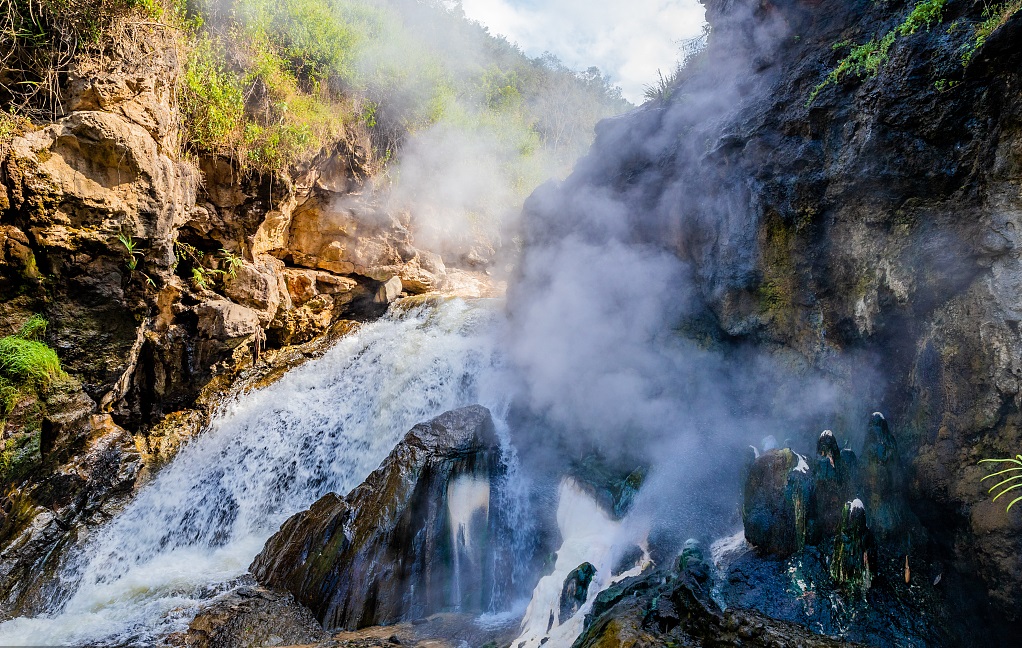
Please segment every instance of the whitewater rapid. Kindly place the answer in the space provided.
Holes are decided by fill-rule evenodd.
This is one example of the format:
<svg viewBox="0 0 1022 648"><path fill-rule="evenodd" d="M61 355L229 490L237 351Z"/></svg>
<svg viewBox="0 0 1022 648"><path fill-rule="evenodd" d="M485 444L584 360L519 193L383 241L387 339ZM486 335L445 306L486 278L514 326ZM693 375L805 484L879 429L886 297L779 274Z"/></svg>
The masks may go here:
<svg viewBox="0 0 1022 648"><path fill-rule="evenodd" d="M48 612L33 618L18 618L0 624L0 645L82 644L103 645L151 644L161 636L185 629L201 603L235 586L270 535L289 517L329 492L347 493L378 466L410 427L448 410L478 402L490 408L498 419L507 406L504 361L495 344L500 304L492 301L451 300L395 309L384 318L340 340L325 356L291 371L275 384L226 404L206 432L184 447L172 463L138 493L132 503L73 554L61 576L60 595ZM479 494L469 489L466 509L478 508Z"/></svg>

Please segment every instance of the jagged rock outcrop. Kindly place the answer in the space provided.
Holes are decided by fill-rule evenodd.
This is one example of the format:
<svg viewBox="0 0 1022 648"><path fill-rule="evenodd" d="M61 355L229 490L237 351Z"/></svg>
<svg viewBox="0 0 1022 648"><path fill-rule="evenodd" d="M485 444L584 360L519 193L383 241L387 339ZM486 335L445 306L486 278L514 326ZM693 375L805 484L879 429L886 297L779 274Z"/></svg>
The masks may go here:
<svg viewBox="0 0 1022 648"><path fill-rule="evenodd" d="M742 515L746 538L754 545L767 552L787 556L813 542L816 522L815 497L815 485L807 459L788 448L767 451L754 462L745 483Z"/></svg>
<svg viewBox="0 0 1022 648"><path fill-rule="evenodd" d="M291 592L328 629L353 629L419 618L442 610L457 609L467 612L485 610L496 578L492 546L500 536L501 516L489 510L490 493L499 471L497 439L489 412L484 407L474 406L449 412L413 428L377 470L344 498L329 493L308 510L290 518L268 542L251 567L251 572L262 585Z"/></svg>

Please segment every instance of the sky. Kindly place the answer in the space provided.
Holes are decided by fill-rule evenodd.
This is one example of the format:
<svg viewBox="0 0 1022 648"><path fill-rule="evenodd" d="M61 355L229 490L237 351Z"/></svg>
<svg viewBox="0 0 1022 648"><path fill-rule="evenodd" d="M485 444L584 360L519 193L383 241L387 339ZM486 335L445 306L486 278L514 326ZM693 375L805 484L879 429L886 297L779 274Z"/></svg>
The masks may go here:
<svg viewBox="0 0 1022 648"><path fill-rule="evenodd" d="M596 65L622 88L625 97L634 103L642 103L644 87L656 82L658 69L666 72L674 67L679 57L679 42L699 35L704 21L704 9L696 0L461 0L467 16L517 44L530 56L538 56L548 51L556 55L567 66L580 70Z"/></svg>

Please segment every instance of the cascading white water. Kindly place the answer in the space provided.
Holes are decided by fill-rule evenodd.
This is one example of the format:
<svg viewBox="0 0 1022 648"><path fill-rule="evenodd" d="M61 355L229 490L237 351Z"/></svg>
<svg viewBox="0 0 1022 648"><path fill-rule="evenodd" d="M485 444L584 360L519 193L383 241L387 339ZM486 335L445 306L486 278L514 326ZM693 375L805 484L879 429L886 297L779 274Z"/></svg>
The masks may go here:
<svg viewBox="0 0 1022 648"><path fill-rule="evenodd" d="M542 577L536 586L521 625L522 633L511 645L521 648L537 648L544 645L555 646L570 646L582 631L585 616L591 609L597 594L615 582L640 573L648 558L646 546L647 529L645 525L612 519L603 508L572 479L566 478L561 482L558 493L557 524L562 540L552 573ZM592 563L596 571L588 590L585 603L569 619L560 618L560 598L565 580L570 572L586 562ZM618 575L612 575L615 563L627 548L639 545L644 551L639 565Z"/></svg>
<svg viewBox="0 0 1022 648"><path fill-rule="evenodd" d="M137 495L130 505L74 555L61 578L66 596L49 613L33 618L19 618L0 624L0 645L81 644L146 644L163 635L183 629L201 602L226 589L243 574L264 543L287 517L305 508L327 492L346 493L376 468L410 427L448 410L475 402L488 406L497 414L506 409L501 357L492 339L497 310L493 302L450 301L398 310L338 342L325 356L290 372L277 383L225 406L208 431L182 449L177 458Z"/></svg>

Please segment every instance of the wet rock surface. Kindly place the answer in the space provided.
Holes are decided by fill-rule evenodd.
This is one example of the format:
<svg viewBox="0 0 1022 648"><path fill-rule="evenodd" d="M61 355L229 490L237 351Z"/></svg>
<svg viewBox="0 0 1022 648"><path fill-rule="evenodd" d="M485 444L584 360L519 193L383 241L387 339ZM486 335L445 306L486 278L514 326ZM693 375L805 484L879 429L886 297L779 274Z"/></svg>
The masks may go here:
<svg viewBox="0 0 1022 648"><path fill-rule="evenodd" d="M794 647L831 647L855 645L815 634L800 625L776 620L757 613L740 610L723 611L709 598L707 590L688 572L658 571L649 574L628 579L602 593L592 613L586 620L586 631L573 643L573 648L609 648L613 646L654 647L669 645L687 645L713 647L747 646Z"/></svg>
<svg viewBox="0 0 1022 648"><path fill-rule="evenodd" d="M293 597L257 587L243 587L221 598L205 608L190 624L186 632L170 638L169 644L192 648L255 648L312 643L326 639L326 633L307 609L295 603Z"/></svg>
<svg viewBox="0 0 1022 648"><path fill-rule="evenodd" d="M328 629L353 629L414 619L447 609L485 611L496 577L489 538L499 538L500 516L470 505L467 517L458 516L453 491L461 478L485 490L486 500L499 472L497 441L490 413L479 405L449 412L413 428L385 461L364 483L343 498L332 493L319 500L309 510L290 518L268 542L250 568L259 583L290 592ZM458 550L473 546L474 557ZM458 529L459 518L469 526Z"/></svg>
<svg viewBox="0 0 1022 648"><path fill-rule="evenodd" d="M896 438L883 414L874 413L867 423L861 461L849 450L841 450L833 431L825 431L818 439L816 460L811 463L788 448L768 451L755 460L746 482L743 512L746 546L720 566L720 580L714 586L715 597L724 605L756 610L771 617L801 623L815 631L871 645L898 645L911 646L956 645L964 642L947 615L955 603L938 584L935 545L911 515L904 502L904 466L898 453ZM799 507L799 501L816 503L814 508ZM817 489L824 489L824 496L813 495ZM910 561L918 567L913 578Z"/></svg>

